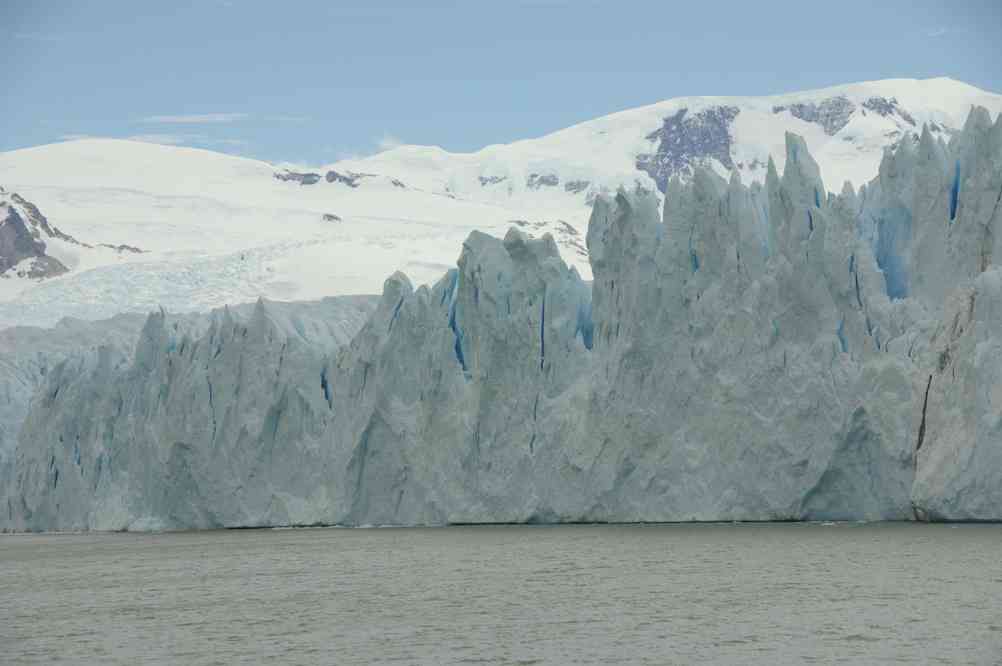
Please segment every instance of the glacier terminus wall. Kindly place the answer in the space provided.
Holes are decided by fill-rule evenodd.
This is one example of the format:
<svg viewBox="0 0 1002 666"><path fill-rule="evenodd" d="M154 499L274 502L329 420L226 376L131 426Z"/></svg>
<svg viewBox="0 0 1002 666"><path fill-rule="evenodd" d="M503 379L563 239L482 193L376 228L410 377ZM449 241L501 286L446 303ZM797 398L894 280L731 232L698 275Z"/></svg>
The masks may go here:
<svg viewBox="0 0 1002 666"><path fill-rule="evenodd" d="M1002 121L977 108L948 144L926 128L886 152L876 178L857 190L848 183L831 194L803 139L788 133L783 174L770 161L764 183L747 186L698 168L689 181L668 180L662 207L655 193L639 188L596 199L586 238L594 280L586 282L561 257L553 237L532 238L513 228L503 240L474 231L463 245L457 265L432 286L415 287L401 272L388 278L377 306L345 301L319 306L260 302L250 313L216 312L208 326L180 334L162 313L150 314L134 348L111 345L68 359L47 373L0 474L0 527L11 530L152 529L321 524L357 525L601 521L829 520L1002 520Z"/></svg>

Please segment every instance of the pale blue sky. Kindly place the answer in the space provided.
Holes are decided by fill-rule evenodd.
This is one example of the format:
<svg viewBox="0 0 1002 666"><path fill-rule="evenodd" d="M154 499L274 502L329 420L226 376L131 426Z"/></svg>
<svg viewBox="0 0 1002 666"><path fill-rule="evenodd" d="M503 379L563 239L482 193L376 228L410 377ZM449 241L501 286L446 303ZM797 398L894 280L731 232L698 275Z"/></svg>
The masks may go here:
<svg viewBox="0 0 1002 666"><path fill-rule="evenodd" d="M565 0L470 2L295 2L220 0L155 2L115 0L92 2L0 0L0 24L6 37L0 63L4 93L0 116L0 150L36 145L78 135L141 136L276 161L324 163L350 155L371 153L394 141L440 145L451 150L472 150L488 144L536 136L594 117L675 96L708 94L761 95L877 78L947 76L1002 93L1002 1L976 1L706 2Z"/></svg>

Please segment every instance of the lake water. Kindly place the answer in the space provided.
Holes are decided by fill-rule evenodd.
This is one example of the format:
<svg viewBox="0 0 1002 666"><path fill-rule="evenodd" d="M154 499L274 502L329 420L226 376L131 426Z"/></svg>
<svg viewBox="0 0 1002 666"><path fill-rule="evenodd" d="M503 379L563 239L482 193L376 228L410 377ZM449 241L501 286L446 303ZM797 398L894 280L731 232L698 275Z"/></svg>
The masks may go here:
<svg viewBox="0 0 1002 666"><path fill-rule="evenodd" d="M768 664L895 663L1002 664L1002 525L840 525L767 524L759 525L696 525L257 530L148 534L0 535L0 663L186 664L253 663L301 664L688 663Z"/></svg>

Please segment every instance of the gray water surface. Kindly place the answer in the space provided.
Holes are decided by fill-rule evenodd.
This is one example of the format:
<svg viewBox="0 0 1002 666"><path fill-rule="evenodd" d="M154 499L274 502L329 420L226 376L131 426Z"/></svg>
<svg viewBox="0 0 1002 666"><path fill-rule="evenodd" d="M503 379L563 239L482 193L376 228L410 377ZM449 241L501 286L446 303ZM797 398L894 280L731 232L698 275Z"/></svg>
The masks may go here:
<svg viewBox="0 0 1002 666"><path fill-rule="evenodd" d="M761 525L692 525L260 530L148 534L0 535L0 663L186 664L259 663L297 664L624 663L651 664L726 663L730 664L881 663L1002 664L1002 525L831 525L769 524Z"/></svg>

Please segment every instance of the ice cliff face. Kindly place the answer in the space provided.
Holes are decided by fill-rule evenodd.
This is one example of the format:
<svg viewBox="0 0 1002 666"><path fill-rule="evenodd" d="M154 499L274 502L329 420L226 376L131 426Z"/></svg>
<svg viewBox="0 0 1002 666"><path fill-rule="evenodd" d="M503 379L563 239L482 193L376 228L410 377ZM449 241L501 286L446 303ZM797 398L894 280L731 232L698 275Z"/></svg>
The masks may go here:
<svg viewBox="0 0 1002 666"><path fill-rule="evenodd" d="M192 527L304 523L403 524L474 522L832 519L1002 519L1002 122L977 109L948 145L928 131L885 154L878 177L864 188L829 194L803 139L788 133L782 177L770 161L764 184L746 187L701 168L688 183L669 179L660 216L655 193L640 190L597 199L586 235L594 281L586 284L560 257L553 238L531 239L514 229L502 240L475 232L466 240L457 266L432 287L415 287L399 272L387 280L378 308L340 351L330 335L293 332L272 305L261 305L246 323L223 314L200 337L174 340L160 315L150 317L132 362L122 363L110 350L51 372L23 428L7 502L6 525L14 529Z"/></svg>
<svg viewBox="0 0 1002 666"><path fill-rule="evenodd" d="M31 397L45 380L47 373L62 361L78 354L83 350L104 344L124 348L135 341L145 319L139 315L120 315L112 319L100 322L86 322L66 318L51 329L28 327L15 327L0 330L0 463L14 450L17 433L27 414Z"/></svg>
<svg viewBox="0 0 1002 666"><path fill-rule="evenodd" d="M22 529L157 529L162 527L277 524L318 520L311 513L304 518L301 504L317 507L316 493L324 494L322 456L308 443L321 429L327 403L320 396L324 359L357 332L372 309L372 297L341 297L294 305L274 303L216 311L206 320L180 320L157 312L148 318L133 346L103 345L55 367L37 396L23 428L22 442L33 441L35 429L51 430L52 438L39 446L21 444L8 471L9 489L19 494L7 502L5 519ZM312 488L306 496L297 496L297 488ZM272 484L291 493L272 494Z"/></svg>

